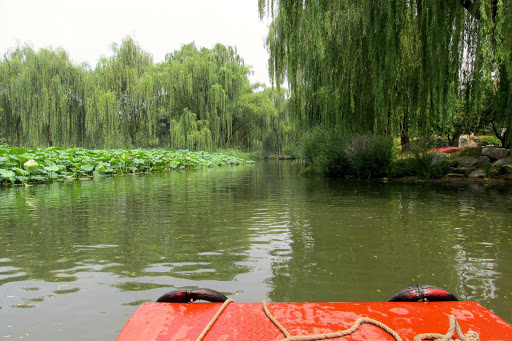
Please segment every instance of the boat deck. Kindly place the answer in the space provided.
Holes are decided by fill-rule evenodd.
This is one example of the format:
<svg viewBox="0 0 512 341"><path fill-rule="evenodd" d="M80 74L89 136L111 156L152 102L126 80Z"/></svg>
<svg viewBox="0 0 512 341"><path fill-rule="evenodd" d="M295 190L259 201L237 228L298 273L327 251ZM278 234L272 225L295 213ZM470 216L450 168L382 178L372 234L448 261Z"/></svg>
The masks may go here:
<svg viewBox="0 0 512 341"><path fill-rule="evenodd" d="M449 329L449 316L453 314L465 335L470 329L478 334L481 340L512 340L512 326L487 309L473 301L459 301L457 302L398 302L324 303L267 303L269 311L283 326L293 336L336 332L350 328L361 317L367 317L379 321L391 328L404 340L412 340L417 334L434 333L446 334ZM117 340L121 341L136 340L154 341L181 340L196 340L222 305L222 303L147 303L140 306L123 328ZM221 314L203 340L281 340L285 338L283 334L264 312L262 303L230 303ZM352 334L341 340L396 340L392 336L382 329L374 325L364 324Z"/></svg>

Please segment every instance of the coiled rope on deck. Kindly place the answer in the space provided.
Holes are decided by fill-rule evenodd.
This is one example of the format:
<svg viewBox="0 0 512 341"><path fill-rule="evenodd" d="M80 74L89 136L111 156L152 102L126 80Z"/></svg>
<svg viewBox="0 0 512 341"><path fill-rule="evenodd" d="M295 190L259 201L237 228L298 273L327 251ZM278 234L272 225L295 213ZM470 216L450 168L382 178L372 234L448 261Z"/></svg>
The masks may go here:
<svg viewBox="0 0 512 341"><path fill-rule="evenodd" d="M391 328L380 322L369 318L361 318L357 319L353 326L345 330L336 332L327 333L311 335L307 335L291 336L287 330L281 325L269 311L265 300L263 300L263 309L268 318L273 322L284 335L286 338L282 341L312 341L330 339L335 338L339 338L347 336L355 332L359 328L361 324L371 324L376 326L380 328L385 331L393 337L394 337L396 341L403 341L401 337L393 330Z"/></svg>
<svg viewBox="0 0 512 341"><path fill-rule="evenodd" d="M321 334L292 336L271 313L268 308L265 299L262 302L263 309L266 315L283 334L286 338L281 341L314 341L345 337L357 331L362 324L368 324L376 326L389 334L397 341L404 341L396 332L388 326L381 322L367 317L362 317L356 320L352 327L341 331ZM419 334L414 337L413 341L422 341L426 340L441 341L452 341L456 331L461 341L480 341L479 334L471 330L464 335L454 315L449 315L449 328L446 334L433 333ZM230 303L235 301L232 299L227 299L222 305L217 312L212 318L201 334L196 340L201 341L206 335L221 314Z"/></svg>
<svg viewBox="0 0 512 341"><path fill-rule="evenodd" d="M403 339L392 329L379 321L370 318L364 317L357 319L355 323L350 328L341 331L321 334L307 335L291 336L290 334L269 311L265 300L263 300L263 309L268 318L272 321L285 337L282 341L313 341L337 338L345 337L355 332L359 328L361 324L371 324L383 330L393 337L397 341L403 341ZM420 334L415 336L413 341L433 340L436 341L451 341L456 331L461 341L480 341L479 336L477 333L471 330L465 335L463 334L460 326L453 315L449 315L450 325L447 334L441 334L436 333Z"/></svg>

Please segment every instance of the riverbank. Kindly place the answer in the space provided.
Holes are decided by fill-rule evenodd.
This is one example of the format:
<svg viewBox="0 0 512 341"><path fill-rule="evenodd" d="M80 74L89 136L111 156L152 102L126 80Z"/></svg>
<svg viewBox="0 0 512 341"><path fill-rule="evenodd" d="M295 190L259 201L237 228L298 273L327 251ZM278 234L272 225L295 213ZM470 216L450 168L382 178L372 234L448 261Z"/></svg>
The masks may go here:
<svg viewBox="0 0 512 341"><path fill-rule="evenodd" d="M133 173L143 173L184 169L193 169L231 165L238 165L250 162L236 156L225 153L193 152L186 150L143 150L139 149L131 150L91 150L80 148L73 148L67 149L54 147L45 149L39 148L21 148L0 146L0 185L9 185L43 183L52 182L56 180L67 180Z"/></svg>
<svg viewBox="0 0 512 341"><path fill-rule="evenodd" d="M410 153L401 155L391 162L391 170L389 173L390 177L399 179L407 183L411 178L415 181L422 180L436 180L445 182L466 180L501 181L512 180L512 158L508 149L493 147L462 148L436 149L423 152Z"/></svg>
<svg viewBox="0 0 512 341"><path fill-rule="evenodd" d="M15 185L53 182L57 180L68 180L134 173L144 173L245 164L249 158L258 159L253 153L243 153L237 150L220 152L193 152L186 150L144 150L140 149L130 150L89 150L81 148L21 148L0 146L0 185ZM405 153L397 155L390 160L388 171L382 173L381 180L408 183L430 182L457 183L468 181L494 184L512 181L512 158L509 151L502 148L485 147L479 148L440 150L429 150L422 153ZM272 155L259 159L282 160L294 160L294 157L282 155ZM349 173L345 177L362 177L358 174ZM307 175L308 167L302 172Z"/></svg>
<svg viewBox="0 0 512 341"><path fill-rule="evenodd" d="M512 178L500 177L482 177L478 178L456 177L445 176L440 178L428 179L417 177L389 178L376 179L376 181L384 183L397 183L415 185L436 185L454 187L458 188L472 186L492 187L505 185L512 183Z"/></svg>

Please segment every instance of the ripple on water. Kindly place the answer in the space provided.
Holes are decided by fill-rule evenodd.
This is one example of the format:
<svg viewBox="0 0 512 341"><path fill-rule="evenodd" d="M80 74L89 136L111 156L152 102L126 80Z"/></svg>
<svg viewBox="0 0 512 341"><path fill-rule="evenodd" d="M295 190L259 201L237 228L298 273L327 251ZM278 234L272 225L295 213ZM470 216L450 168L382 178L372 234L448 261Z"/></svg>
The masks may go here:
<svg viewBox="0 0 512 341"><path fill-rule="evenodd" d="M510 215L512 207L512 187L484 190L444 188L433 184L416 186L299 177L297 168L289 163L265 163L248 167L156 174L149 176L122 176L96 181L76 182L0 190L0 305L3 313L0 335L24 336L23 322L33 320L31 335L36 339L73 339L77 335L87 335L87 339L114 339L118 330L140 303L154 300L167 291L178 288L212 287L241 302L268 300L278 301L384 301L409 284L428 283L445 287L461 298L478 300L512 323L512 245ZM4 325L15 326L8 331Z"/></svg>

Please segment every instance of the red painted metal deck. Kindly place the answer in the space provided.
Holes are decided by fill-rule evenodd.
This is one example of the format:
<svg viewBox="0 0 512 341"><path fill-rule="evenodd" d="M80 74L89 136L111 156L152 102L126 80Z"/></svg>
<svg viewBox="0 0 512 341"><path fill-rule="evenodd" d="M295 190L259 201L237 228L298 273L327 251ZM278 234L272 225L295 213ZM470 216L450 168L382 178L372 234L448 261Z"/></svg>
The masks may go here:
<svg viewBox="0 0 512 341"><path fill-rule="evenodd" d="M478 333L481 341L500 340L512 341L512 326L507 323L490 311L475 302L469 301L460 302L433 302L419 303L402 302L398 303L386 302L364 303L268 303L268 309L292 336L335 332L350 328L359 317L367 317L382 322L398 333L405 340L412 340L417 334L428 333L438 333L445 334L449 328L449 315L454 315L465 335L470 329ZM135 312L122 329L117 341L142 340L147 341L196 340L223 303L145 303ZM204 340L283 340L284 336L265 314L261 303L230 303L207 334ZM391 336L381 329L372 325L362 325L357 331L341 340L395 340Z"/></svg>

